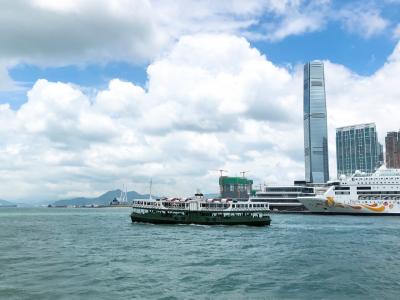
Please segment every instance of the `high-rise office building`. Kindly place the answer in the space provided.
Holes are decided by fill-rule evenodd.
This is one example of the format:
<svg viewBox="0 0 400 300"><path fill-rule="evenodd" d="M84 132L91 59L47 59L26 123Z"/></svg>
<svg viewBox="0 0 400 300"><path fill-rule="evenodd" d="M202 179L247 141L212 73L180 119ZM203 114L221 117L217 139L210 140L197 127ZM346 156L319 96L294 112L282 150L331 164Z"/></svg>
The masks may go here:
<svg viewBox="0 0 400 300"><path fill-rule="evenodd" d="M378 155L378 167L382 166L384 163L384 155L383 146L382 144L378 142L377 157Z"/></svg>
<svg viewBox="0 0 400 300"><path fill-rule="evenodd" d="M307 182L323 183L329 180L328 150L327 131L326 95L325 89L324 66L322 62L317 61L313 61L304 65L304 93L303 97L304 103L304 140L305 162L305 178Z"/></svg>
<svg viewBox="0 0 400 300"><path fill-rule="evenodd" d="M379 167L379 157L378 159L379 144L377 140L377 135L375 123L367 123L369 124L364 124L342 127L336 129L336 146L337 168L337 173L338 177L343 174L346 175L352 175L357 169L363 172L372 173Z"/></svg>
<svg viewBox="0 0 400 300"><path fill-rule="evenodd" d="M389 168L400 168L400 131L398 132L388 132L386 137L385 137L386 159L386 167Z"/></svg>

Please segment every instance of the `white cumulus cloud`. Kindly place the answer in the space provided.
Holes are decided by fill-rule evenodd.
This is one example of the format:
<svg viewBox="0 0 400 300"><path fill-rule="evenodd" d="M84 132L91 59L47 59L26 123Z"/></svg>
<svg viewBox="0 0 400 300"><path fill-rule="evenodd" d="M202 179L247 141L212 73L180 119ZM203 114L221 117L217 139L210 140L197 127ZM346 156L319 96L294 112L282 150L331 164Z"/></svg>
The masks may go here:
<svg viewBox="0 0 400 300"><path fill-rule="evenodd" d="M376 8L368 4L364 4L358 5L350 5L342 9L338 12L337 17L342 23L346 29L350 32L355 33L367 38L380 34L387 28L390 22L382 16L380 11Z"/></svg>
<svg viewBox="0 0 400 300"><path fill-rule="evenodd" d="M155 181L155 194L191 194L197 187L206 192L217 191L217 168L229 169L231 176L249 170L249 176L259 183L287 183L304 177L302 97L302 65L291 70L275 65L251 46L246 39L226 34L197 34L183 37L167 52L149 65L146 89L118 79L111 80L108 87L92 95L85 94L84 89L71 84L38 80L29 92L27 102L15 111L8 105L0 105L0 162L2 166L0 173L0 196L10 199L52 199L78 195L97 194L125 183L131 188L145 192L150 177ZM400 75L400 46L398 45L383 67L371 76L358 76L342 65L325 62L331 175L335 176L335 149L334 138L335 128L351 123L376 122L381 142L386 131L398 129L397 115L399 94L397 79Z"/></svg>

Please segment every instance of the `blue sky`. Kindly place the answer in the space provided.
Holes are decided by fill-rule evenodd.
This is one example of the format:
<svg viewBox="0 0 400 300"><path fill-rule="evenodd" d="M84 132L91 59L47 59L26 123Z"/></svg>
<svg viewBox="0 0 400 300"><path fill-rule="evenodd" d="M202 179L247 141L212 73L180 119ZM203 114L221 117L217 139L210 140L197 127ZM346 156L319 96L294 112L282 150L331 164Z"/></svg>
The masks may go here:
<svg viewBox="0 0 400 300"><path fill-rule="evenodd" d="M316 59L325 61L327 101L330 175L336 176L335 128L352 124L375 122L381 143L387 131L398 129L400 61L400 1L270 0L197 0L139 0L135 1L113 0L15 0L0 2L0 166L0 198L41 200L96 195L126 184L129 188L146 193L150 177L155 184L155 193L161 195L189 195L199 187L206 192L218 191L216 169L227 169L232 176L249 169L249 175L256 183L281 184L304 178L302 95L302 63Z"/></svg>
<svg viewBox="0 0 400 300"><path fill-rule="evenodd" d="M370 75L382 66L393 49L397 42L393 37L386 33L369 38L364 38L356 34L349 33L342 29L338 23L328 24L323 30L298 36L291 36L279 42L257 41L250 43L273 62L280 65L292 65L316 59L327 60L344 65L360 75ZM40 78L46 78L52 81L59 81L75 83L84 86L104 87L111 78L118 78L134 82L144 87L147 78L146 71L147 63L110 62L105 64L91 64L80 66L71 65L62 67L43 67L27 64L20 64L8 70L12 79L26 86L32 86L35 81Z"/></svg>
<svg viewBox="0 0 400 300"><path fill-rule="evenodd" d="M323 16L326 20L317 28L297 34L289 34L280 40L256 39L248 41L275 64L285 66L300 64L313 59L329 60L335 63L341 64L360 75L371 75L383 65L397 43L397 39L393 32L400 20L400 10L398 1L319 1L331 10L330 16ZM1 91L1 103L9 102L14 107L19 107L25 100L26 89L31 87L37 79L43 78L53 81L68 82L90 88L104 88L112 78L120 78L144 86L147 80L146 69L152 58L140 59L122 59L116 56L115 59L94 63L86 61L81 61L60 66L44 66L36 64L20 62L12 65L8 70L9 76L23 89L18 91ZM365 26L357 23L347 26L333 15L344 9L358 11L363 8L367 11L375 11L386 23L385 27L369 35L352 26ZM255 33L265 34L266 28L264 24L278 22L282 16L275 15L267 9L262 13L256 13L257 23L245 30ZM300 13L302 8L306 11L310 5L307 1L300 1L299 8ZM244 17L231 16L235 19L240 19ZM236 33L240 35L241 30ZM355 14L354 19L358 18Z"/></svg>

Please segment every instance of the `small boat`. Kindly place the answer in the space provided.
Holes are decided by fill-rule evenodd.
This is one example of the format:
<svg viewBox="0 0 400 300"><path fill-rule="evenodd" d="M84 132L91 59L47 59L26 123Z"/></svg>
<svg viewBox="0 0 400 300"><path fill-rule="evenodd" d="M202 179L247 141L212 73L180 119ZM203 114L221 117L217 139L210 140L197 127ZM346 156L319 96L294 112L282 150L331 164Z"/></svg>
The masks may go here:
<svg viewBox="0 0 400 300"><path fill-rule="evenodd" d="M197 192L193 198L183 198L138 200L133 202L133 211L131 215L132 222L140 222L158 224L189 224L212 225L238 225L261 226L270 225L271 220L268 214L269 210L268 203L233 200L234 199L205 199L202 193Z"/></svg>

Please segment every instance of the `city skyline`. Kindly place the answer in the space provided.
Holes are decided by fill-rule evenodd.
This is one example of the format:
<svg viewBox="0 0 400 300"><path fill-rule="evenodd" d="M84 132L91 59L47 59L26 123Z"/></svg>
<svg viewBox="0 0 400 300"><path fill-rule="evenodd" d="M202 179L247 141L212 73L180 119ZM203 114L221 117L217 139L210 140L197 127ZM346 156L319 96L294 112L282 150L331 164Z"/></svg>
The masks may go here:
<svg viewBox="0 0 400 300"><path fill-rule="evenodd" d="M287 184L304 177L303 66L308 61L319 60L324 63L326 88L328 152L330 177L336 177L335 128L351 124L376 122L379 139L398 127L396 112L399 108L400 32L399 2L286 1L164 1L61 1L17 0L1 2L0 7L0 145L0 198L8 200L38 201L62 199L79 196L95 196L126 184L130 190L147 193L149 180L153 177L155 193L161 195L191 195L199 187L205 192L218 191L218 169L229 170L228 176L238 175L246 169L255 183Z"/></svg>

